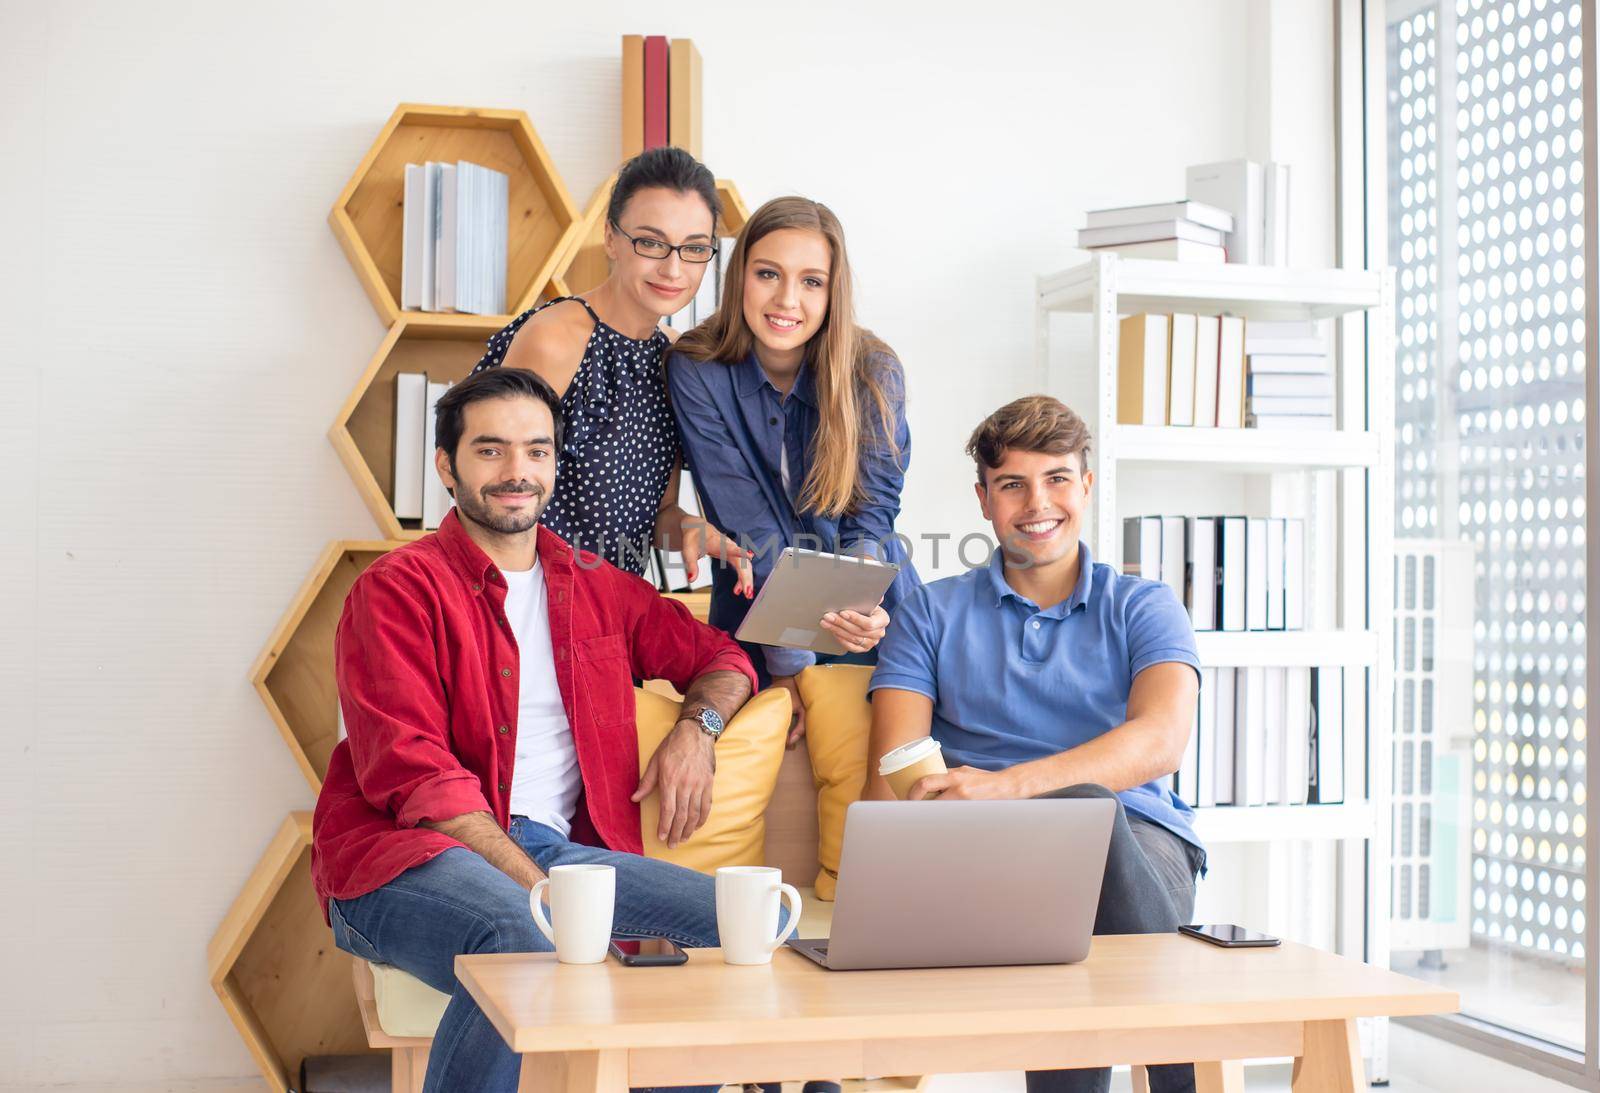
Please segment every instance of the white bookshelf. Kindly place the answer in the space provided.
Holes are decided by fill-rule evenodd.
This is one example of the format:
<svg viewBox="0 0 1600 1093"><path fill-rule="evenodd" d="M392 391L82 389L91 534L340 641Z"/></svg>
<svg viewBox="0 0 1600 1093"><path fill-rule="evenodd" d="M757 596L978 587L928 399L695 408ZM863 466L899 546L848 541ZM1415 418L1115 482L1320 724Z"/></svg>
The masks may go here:
<svg viewBox="0 0 1600 1093"><path fill-rule="evenodd" d="M1197 634L1200 658L1207 666L1345 667L1346 802L1335 805L1220 806L1196 810L1197 833L1209 845L1260 843L1270 863L1286 861L1299 840L1332 840L1339 848L1327 891L1336 901L1334 934L1339 950L1387 967L1389 888L1389 757L1392 713L1393 637L1385 619L1392 597L1394 287L1391 271L1310 270L1236 264L1215 266L1095 255L1081 265L1037 279L1038 383L1083 415L1094 439L1090 467L1096 477L1084 534L1097 560L1121 566L1124 515L1289 515L1307 520L1309 630ZM1226 315L1255 321L1332 319L1336 370L1336 431L1288 432L1118 424L1116 420L1119 319L1138 313Z"/></svg>

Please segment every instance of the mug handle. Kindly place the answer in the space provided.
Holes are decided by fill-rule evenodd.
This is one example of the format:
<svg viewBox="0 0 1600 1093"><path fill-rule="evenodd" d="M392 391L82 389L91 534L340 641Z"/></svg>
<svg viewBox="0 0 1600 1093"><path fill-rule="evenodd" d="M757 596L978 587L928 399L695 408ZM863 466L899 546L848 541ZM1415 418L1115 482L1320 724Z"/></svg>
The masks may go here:
<svg viewBox="0 0 1600 1093"><path fill-rule="evenodd" d="M799 925L802 909L802 899L796 888L786 883L781 883L778 887L783 898L789 903L790 915L786 928L771 942L767 946L767 952L774 952L778 947L782 946L795 931Z"/></svg>
<svg viewBox="0 0 1600 1093"><path fill-rule="evenodd" d="M553 945L556 941L552 924L545 914L543 905L540 897L543 890L551 884L550 879L547 877L537 882L530 892L530 910L536 926Z"/></svg>

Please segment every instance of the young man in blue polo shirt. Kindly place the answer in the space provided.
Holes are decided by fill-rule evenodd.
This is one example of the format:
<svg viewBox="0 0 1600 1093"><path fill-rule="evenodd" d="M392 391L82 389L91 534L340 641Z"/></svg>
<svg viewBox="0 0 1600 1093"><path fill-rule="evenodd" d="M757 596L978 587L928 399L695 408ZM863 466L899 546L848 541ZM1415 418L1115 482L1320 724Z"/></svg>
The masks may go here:
<svg viewBox="0 0 1600 1093"><path fill-rule="evenodd" d="M1189 920L1204 852L1193 831L1190 808L1160 783L1178 767L1196 712L1200 665L1187 612L1167 584L1121 575L1109 565L1095 563L1080 534L1094 479L1087 467L1090 437L1082 419L1053 397L1033 396L1008 403L977 427L966 448L978 466L977 498L1000 546L988 566L926 585L903 600L882 643L872 683L873 719L866 798L893 799L876 770L880 756L900 744L930 733L941 745L950 772L921 779L910 790L913 800L937 793L943 800L1113 796L1119 802L1095 926L1095 934L1170 932ZM1109 1086L1109 1069L1030 1072L1029 1093L1105 1091ZM1159 1093L1194 1090L1193 1067L1182 1064L1150 1068L1151 1088Z"/></svg>

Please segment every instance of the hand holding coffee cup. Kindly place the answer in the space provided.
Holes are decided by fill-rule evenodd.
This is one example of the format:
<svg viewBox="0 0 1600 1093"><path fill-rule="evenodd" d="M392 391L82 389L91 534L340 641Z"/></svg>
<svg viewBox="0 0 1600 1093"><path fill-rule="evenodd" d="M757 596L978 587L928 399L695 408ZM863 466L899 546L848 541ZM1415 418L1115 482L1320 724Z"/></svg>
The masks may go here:
<svg viewBox="0 0 1600 1093"><path fill-rule="evenodd" d="M552 867L547 877L535 884L530 893L530 910L536 926L555 946L558 961L571 964L595 964L605 960L611 935L615 909L615 867L601 864L572 864ZM550 917L546 917L540 896L547 887L550 892Z"/></svg>
<svg viewBox="0 0 1600 1093"><path fill-rule="evenodd" d="M773 952L791 936L799 925L802 908L801 898L795 887L781 882L781 870L769 867L735 866L718 868L715 878L716 915L724 963L739 965L770 964ZM789 919L782 932L778 929L781 898L789 902Z"/></svg>
<svg viewBox="0 0 1600 1093"><path fill-rule="evenodd" d="M879 762L878 772L885 780L897 799L906 800L915 783L926 776L947 773L940 744L929 735L909 742L886 753ZM938 795L933 794L923 799L932 799Z"/></svg>

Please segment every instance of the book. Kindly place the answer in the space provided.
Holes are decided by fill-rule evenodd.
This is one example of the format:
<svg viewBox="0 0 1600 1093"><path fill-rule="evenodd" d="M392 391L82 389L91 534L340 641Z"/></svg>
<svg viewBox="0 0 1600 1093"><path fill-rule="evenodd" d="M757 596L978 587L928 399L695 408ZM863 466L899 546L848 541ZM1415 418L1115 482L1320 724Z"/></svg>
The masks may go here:
<svg viewBox="0 0 1600 1093"><path fill-rule="evenodd" d="M1251 631L1263 631L1267 629L1268 611L1268 552L1267 548L1268 532L1266 518L1246 517L1245 570L1245 629Z"/></svg>
<svg viewBox="0 0 1600 1093"><path fill-rule="evenodd" d="M692 39L671 39L669 51L669 90L668 97L669 119L668 142L687 151L697 159L701 157L701 106L702 64L700 54Z"/></svg>
<svg viewBox="0 0 1600 1093"><path fill-rule="evenodd" d="M1263 788L1261 799L1254 803L1275 804L1286 804L1288 795L1285 780L1285 756L1287 741L1287 706L1286 702L1287 670L1281 667L1269 667L1264 670L1264 688L1262 704L1264 717L1264 725L1262 738L1261 769Z"/></svg>
<svg viewBox="0 0 1600 1093"><path fill-rule="evenodd" d="M1152 222L1100 227L1087 227L1078 231L1077 246L1086 249L1171 240L1184 240L1220 247L1224 244L1224 232L1180 219L1169 219Z"/></svg>
<svg viewBox="0 0 1600 1093"><path fill-rule="evenodd" d="M1306 627L1308 597L1306 583L1306 521L1300 518L1291 518L1286 521L1285 571L1285 630L1302 630Z"/></svg>
<svg viewBox="0 0 1600 1093"><path fill-rule="evenodd" d="M1327 355L1329 351L1328 341L1324 334L1324 324L1316 320L1262 320L1249 323L1246 352L1250 354Z"/></svg>
<svg viewBox="0 0 1600 1093"><path fill-rule="evenodd" d="M1329 356L1325 353L1313 355L1307 354L1280 354L1257 353L1248 355L1249 369L1252 375L1270 373L1312 374L1331 375L1332 371Z"/></svg>
<svg viewBox="0 0 1600 1093"><path fill-rule="evenodd" d="M424 187L425 223L423 263L423 298L422 309L426 311L441 311L437 296L437 267L442 209L441 197L442 163L430 161L424 164L426 170Z"/></svg>
<svg viewBox="0 0 1600 1093"><path fill-rule="evenodd" d="M1244 350L1248 328L1242 318L1223 316L1219 324L1219 332L1217 408L1217 426L1225 428L1242 428L1245 422L1245 388L1246 360Z"/></svg>
<svg viewBox="0 0 1600 1093"><path fill-rule="evenodd" d="M1332 395L1295 397L1283 396L1260 396L1252 394L1248 401L1249 413L1259 416L1303 415L1310 416L1331 416L1333 411Z"/></svg>
<svg viewBox="0 0 1600 1093"><path fill-rule="evenodd" d="M426 169L423 165L407 163L405 167L403 191L401 309L416 310L422 307L423 292L422 287L426 224L424 192Z"/></svg>
<svg viewBox="0 0 1600 1093"><path fill-rule="evenodd" d="M455 164L457 199L457 239L454 310L464 313L497 315L505 313L509 216L509 175L465 160Z"/></svg>
<svg viewBox="0 0 1600 1093"><path fill-rule="evenodd" d="M1234 222L1224 244L1229 261L1260 265L1264 258L1261 238L1263 221L1263 170L1259 163L1243 159L1191 166L1186 170L1185 191L1187 199L1216 207L1230 214Z"/></svg>
<svg viewBox="0 0 1600 1093"><path fill-rule="evenodd" d="M1241 669L1222 668L1217 671L1215 717L1216 730L1209 745L1204 739L1201 745L1211 754L1212 795L1209 803L1221 805L1233 804L1235 800L1235 778L1236 700L1237 677Z"/></svg>
<svg viewBox="0 0 1600 1093"><path fill-rule="evenodd" d="M1239 668L1236 677L1236 726L1234 745L1234 781L1233 804L1246 806L1267 804L1265 763L1267 756L1266 728L1267 724L1266 695L1268 669L1260 667Z"/></svg>
<svg viewBox="0 0 1600 1093"><path fill-rule="evenodd" d="M1192 806L1198 804L1199 739L1201 734L1201 713L1204 703L1197 703L1195 720L1188 735L1175 780L1175 788L1178 795ZM1215 671L1202 668L1200 692L1203 696L1206 692L1205 677L1207 671Z"/></svg>
<svg viewBox="0 0 1600 1093"><path fill-rule="evenodd" d="M437 471L434 454L437 447L435 431L436 415L435 410L438 400L450 388L448 383L428 381L427 386L427 397L425 413L423 493L422 525L425 530L436 530L453 505L451 497Z"/></svg>
<svg viewBox="0 0 1600 1093"><path fill-rule="evenodd" d="M1218 397L1220 330L1221 320L1216 316L1197 316L1195 367L1195 410L1193 423L1196 427L1211 428L1218 425Z"/></svg>
<svg viewBox="0 0 1600 1093"><path fill-rule="evenodd" d="M1283 803L1293 805L1305 804L1309 801L1311 701L1311 669L1304 667L1291 667L1286 670L1285 706L1286 710L1286 743L1284 757L1284 778L1286 793Z"/></svg>
<svg viewBox="0 0 1600 1093"><path fill-rule="evenodd" d="M426 374L403 372L395 374L395 426L393 452L393 477L392 500L395 516L401 520L421 519L423 512L423 495L425 464L430 455L424 448L425 439L431 430L425 418L428 403Z"/></svg>
<svg viewBox="0 0 1600 1093"><path fill-rule="evenodd" d="M669 45L667 37L654 35L644 38L644 107L643 144L645 150L669 144Z"/></svg>
<svg viewBox="0 0 1600 1093"><path fill-rule="evenodd" d="M1160 579L1172 588L1180 605L1185 599L1186 551L1185 518L1181 516L1160 517L1161 534L1160 545Z"/></svg>
<svg viewBox="0 0 1600 1093"><path fill-rule="evenodd" d="M1125 258L1171 260L1200 264L1224 264L1226 260L1225 248L1187 240L1174 239L1088 248L1094 250L1116 253Z"/></svg>
<svg viewBox="0 0 1600 1093"><path fill-rule="evenodd" d="M1149 580L1161 580L1161 562L1162 522L1160 517L1129 517L1124 519L1123 554L1122 573Z"/></svg>
<svg viewBox="0 0 1600 1093"><path fill-rule="evenodd" d="M1252 398L1323 398L1331 408L1334 392L1333 376L1327 372L1313 373L1279 373L1252 371L1248 378L1248 392Z"/></svg>
<svg viewBox="0 0 1600 1093"><path fill-rule="evenodd" d="M1190 314L1176 314L1171 317L1168 424L1176 426L1192 426L1194 422L1196 371L1197 316Z"/></svg>
<svg viewBox="0 0 1600 1093"><path fill-rule="evenodd" d="M1195 807L1204 807L1216 804L1215 737L1218 730L1217 713L1217 693L1220 675L1230 673L1232 669L1205 667L1201 669L1201 677L1197 707L1197 725L1192 737L1193 753L1193 774L1192 789L1186 789L1185 800ZM1186 750L1185 759L1190 758Z"/></svg>
<svg viewBox="0 0 1600 1093"><path fill-rule="evenodd" d="M1250 418L1250 426L1259 430L1286 431L1334 431L1334 418L1330 415L1262 415Z"/></svg>
<svg viewBox="0 0 1600 1093"><path fill-rule="evenodd" d="M1118 359L1118 422L1124 424L1142 424L1163 425L1167 422L1169 339L1169 316L1141 314L1124 317L1119 324Z"/></svg>
<svg viewBox="0 0 1600 1093"><path fill-rule="evenodd" d="M621 158L624 162L644 151L644 39L643 35L623 35L622 40L621 136Z"/></svg>
<svg viewBox="0 0 1600 1093"><path fill-rule="evenodd" d="M1266 558L1267 618L1266 630L1284 630L1286 604L1284 584L1285 572L1286 524L1284 518L1267 518Z"/></svg>
<svg viewBox="0 0 1600 1093"><path fill-rule="evenodd" d="M1287 265L1289 261L1288 235L1289 225L1289 168L1287 164L1269 163L1263 167L1263 263L1270 265Z"/></svg>
<svg viewBox="0 0 1600 1093"><path fill-rule="evenodd" d="M1343 713L1344 669L1337 667L1319 667L1315 672L1313 705L1316 743L1315 754L1315 785L1314 802L1322 804L1342 803L1344 799L1344 720Z"/></svg>
<svg viewBox="0 0 1600 1093"><path fill-rule="evenodd" d="M439 219L435 265L435 306L438 311L456 310L458 265L461 257L462 223L457 177L458 169L456 164L440 163Z"/></svg>
<svg viewBox="0 0 1600 1093"><path fill-rule="evenodd" d="M1246 585L1247 519L1243 517L1224 517L1219 520L1221 525L1219 569L1220 630L1239 633L1247 628Z"/></svg>
<svg viewBox="0 0 1600 1093"><path fill-rule="evenodd" d="M1226 233L1233 229L1233 217L1224 210L1196 201L1174 202L1122 207L1086 212L1085 227L1094 229L1176 220L1182 220Z"/></svg>
<svg viewBox="0 0 1600 1093"><path fill-rule="evenodd" d="M1218 519L1210 517L1195 517L1186 522L1186 553L1189 571L1187 604L1190 614L1192 628L1199 633L1217 629L1217 598L1218 582L1217 551Z"/></svg>

